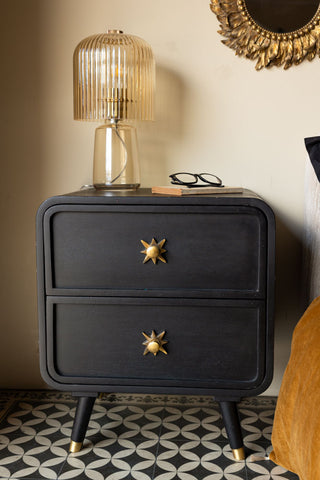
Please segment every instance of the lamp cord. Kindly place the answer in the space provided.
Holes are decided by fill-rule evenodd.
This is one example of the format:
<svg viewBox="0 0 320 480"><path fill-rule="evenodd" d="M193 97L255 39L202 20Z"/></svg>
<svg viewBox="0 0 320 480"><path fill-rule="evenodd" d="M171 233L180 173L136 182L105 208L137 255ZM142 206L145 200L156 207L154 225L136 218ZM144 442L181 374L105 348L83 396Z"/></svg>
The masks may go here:
<svg viewBox="0 0 320 480"><path fill-rule="evenodd" d="M125 155L125 160L124 165L122 169L118 175L112 180L111 179L111 183L113 183L122 175L125 170L127 166L128 154L126 145L119 132L118 129L117 120L115 123L115 132L123 146Z"/></svg>

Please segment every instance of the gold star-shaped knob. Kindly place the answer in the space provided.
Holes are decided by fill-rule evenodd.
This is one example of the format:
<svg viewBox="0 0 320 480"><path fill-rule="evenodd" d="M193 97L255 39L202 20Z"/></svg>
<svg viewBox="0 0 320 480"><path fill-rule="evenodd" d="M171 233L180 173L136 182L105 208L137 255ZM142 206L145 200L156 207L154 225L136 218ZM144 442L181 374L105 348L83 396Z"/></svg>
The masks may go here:
<svg viewBox="0 0 320 480"><path fill-rule="evenodd" d="M164 331L158 335L157 336L155 332L153 329L151 336L148 336L146 333L142 332L143 336L147 339L141 344L146 345L146 347L143 354L145 355L149 353L149 352L154 354L154 357L160 351L164 353L165 354L167 354L166 350L163 347L164 344L168 343L167 341L163 340L164 334L165 336L165 331Z"/></svg>
<svg viewBox="0 0 320 480"><path fill-rule="evenodd" d="M162 257L162 253L166 252L166 250L162 248L166 240L166 239L161 240L158 244L154 238L153 238L150 244L149 244L143 240L141 240L141 242L145 248L146 249L140 252L146 255L144 259L143 263L145 263L151 259L152 260L155 265L158 259L164 263L166 263L166 260Z"/></svg>

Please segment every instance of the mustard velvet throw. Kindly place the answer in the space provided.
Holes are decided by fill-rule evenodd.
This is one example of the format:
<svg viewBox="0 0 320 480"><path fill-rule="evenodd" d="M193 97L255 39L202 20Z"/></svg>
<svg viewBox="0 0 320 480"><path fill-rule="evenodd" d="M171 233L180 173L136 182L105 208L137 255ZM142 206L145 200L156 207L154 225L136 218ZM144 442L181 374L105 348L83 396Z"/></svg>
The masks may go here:
<svg viewBox="0 0 320 480"><path fill-rule="evenodd" d="M297 474L301 480L320 480L320 297L318 297L310 305L298 323L293 334L290 358L283 378L276 407L272 438L273 450L269 456L272 461Z"/></svg>

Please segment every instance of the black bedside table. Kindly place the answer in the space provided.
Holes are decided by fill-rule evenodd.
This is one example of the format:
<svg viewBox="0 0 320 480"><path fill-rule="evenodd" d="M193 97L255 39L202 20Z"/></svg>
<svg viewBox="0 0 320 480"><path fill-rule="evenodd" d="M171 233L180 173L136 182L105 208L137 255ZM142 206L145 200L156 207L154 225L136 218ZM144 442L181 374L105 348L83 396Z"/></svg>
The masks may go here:
<svg viewBox="0 0 320 480"><path fill-rule="evenodd" d="M77 451L81 448L97 392L133 392L212 395L220 404L231 447L236 459L244 459L243 443L236 404L243 396L257 395L269 387L273 372L273 331L275 228L273 212L265 202L248 190L236 195L196 195L181 197L152 195L150 190L142 189L135 192L101 192L89 189L48 199L40 206L37 217L38 296L40 329L40 365L43 379L55 389L68 390L79 396L71 440L70 451Z"/></svg>

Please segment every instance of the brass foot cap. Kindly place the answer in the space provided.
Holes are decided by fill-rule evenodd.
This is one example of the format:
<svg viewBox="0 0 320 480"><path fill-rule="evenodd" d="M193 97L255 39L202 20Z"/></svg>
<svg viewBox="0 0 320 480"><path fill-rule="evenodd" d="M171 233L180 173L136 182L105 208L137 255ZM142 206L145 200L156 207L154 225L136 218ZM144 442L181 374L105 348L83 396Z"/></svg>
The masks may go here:
<svg viewBox="0 0 320 480"><path fill-rule="evenodd" d="M76 453L80 451L82 447L82 442L77 442L71 441L69 448L69 452L72 453Z"/></svg>
<svg viewBox="0 0 320 480"><path fill-rule="evenodd" d="M232 449L232 451L234 458L236 461L240 461L245 460L245 455L244 448L242 447L238 449Z"/></svg>

